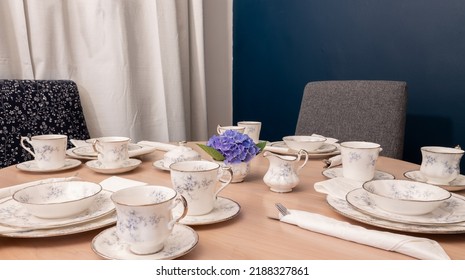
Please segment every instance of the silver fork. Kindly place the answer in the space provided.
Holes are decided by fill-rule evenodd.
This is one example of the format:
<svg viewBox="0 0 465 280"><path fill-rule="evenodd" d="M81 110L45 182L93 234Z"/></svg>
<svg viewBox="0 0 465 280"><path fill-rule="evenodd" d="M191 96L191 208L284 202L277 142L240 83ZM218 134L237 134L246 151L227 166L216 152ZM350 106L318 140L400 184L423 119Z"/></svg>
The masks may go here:
<svg viewBox="0 0 465 280"><path fill-rule="evenodd" d="M289 215L290 213L288 209L283 205L280 203L276 203L275 205L278 210L282 216Z"/></svg>

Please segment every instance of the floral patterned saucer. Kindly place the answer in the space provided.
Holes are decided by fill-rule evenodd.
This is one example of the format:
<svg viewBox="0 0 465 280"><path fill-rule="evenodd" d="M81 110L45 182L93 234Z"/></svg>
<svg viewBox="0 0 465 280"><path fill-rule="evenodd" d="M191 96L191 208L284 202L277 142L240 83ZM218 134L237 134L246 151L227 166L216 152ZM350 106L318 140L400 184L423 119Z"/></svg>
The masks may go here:
<svg viewBox="0 0 465 280"><path fill-rule="evenodd" d="M328 178L344 177L343 176L342 167L333 167L335 168L330 168L326 169L321 173ZM391 179L395 179L395 176L389 173L381 171L376 170L375 173L373 180L380 180Z"/></svg>
<svg viewBox="0 0 465 280"><path fill-rule="evenodd" d="M16 167L20 170L30 172L41 172L43 173L61 171L71 169L76 167L80 165L81 163L82 162L76 159L65 159L65 165L59 168L53 169L42 169L38 167L36 162L33 160L17 164Z"/></svg>
<svg viewBox="0 0 465 280"><path fill-rule="evenodd" d="M447 185L437 185L449 191L457 191L464 190L465 188L465 175L464 175L459 174L457 178L452 181ZM413 171L408 171L404 173L404 176L409 179L414 181L427 183L427 180L422 173L418 170L411 170Z"/></svg>
<svg viewBox="0 0 465 280"><path fill-rule="evenodd" d="M178 222L185 225L201 225L212 224L221 222L232 219L238 215L240 211L240 205L236 202L228 198L218 197L217 201L215 202L214 209L210 212L204 215L195 216L191 216L187 215ZM179 206L173 209L174 215L179 215L183 208Z"/></svg>
<svg viewBox="0 0 465 280"><path fill-rule="evenodd" d="M103 165L99 160L93 160L86 162L86 166L98 173L107 174L118 174L127 172L132 170L136 168L140 165L142 161L137 159L129 159L123 163L123 166L116 168L108 168Z"/></svg>
<svg viewBox="0 0 465 280"><path fill-rule="evenodd" d="M168 260L177 258L186 254L193 250L197 244L199 239L198 234L191 228L185 225L175 224L175 225L171 234L166 241L162 250L154 254L140 255L135 254L130 251L127 244L120 241L116 232L116 227L112 227L103 231L96 236L92 241L91 247L96 254L104 258L109 259L132 260Z"/></svg>
<svg viewBox="0 0 465 280"><path fill-rule="evenodd" d="M170 169L164 166L164 160L157 160L159 161L155 161L153 164L153 166L161 170L167 171L171 170Z"/></svg>

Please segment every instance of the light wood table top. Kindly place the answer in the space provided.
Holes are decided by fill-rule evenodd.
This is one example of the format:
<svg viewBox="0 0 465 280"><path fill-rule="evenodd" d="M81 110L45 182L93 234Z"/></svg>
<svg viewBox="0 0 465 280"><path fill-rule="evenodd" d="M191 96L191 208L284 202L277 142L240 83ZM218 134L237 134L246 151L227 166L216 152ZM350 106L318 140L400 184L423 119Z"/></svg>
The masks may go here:
<svg viewBox="0 0 465 280"><path fill-rule="evenodd" d="M324 165L321 159L311 159L300 172L301 183L290 193L272 193L262 180L269 166L268 160L261 155L251 161L251 172L242 183L233 184L225 189L220 195L231 199L240 204L241 208L239 215L230 220L215 224L191 226L199 234L199 242L193 250L179 259L229 260L231 259L246 260L280 259L289 260L342 260L346 259L361 260L412 259L405 255L375 248L305 230L298 227L267 218L267 214L274 210L274 203L281 202L289 208L303 210L317 213L371 229L384 230L379 228L354 221L335 212L327 203L324 194L316 192L313 187L314 183L327 179L322 174ZM40 238L13 238L0 236L0 259L21 259L25 260L38 259L56 260L89 259L101 259L91 248L91 240L105 228L64 236ZM30 173L18 170L14 165L0 170L0 188L41 179L72 176L78 172L78 176L88 181L99 182L113 175L98 174L83 165L67 171L51 173ZM171 186L170 173L151 166L154 161L162 159L164 151L156 151L148 155L142 157L143 164L131 172L115 175L122 177L158 185ZM439 242L452 259L465 259L465 234L447 234L441 235L404 233L433 239ZM419 165L380 156L376 169L393 174L397 179L406 179L403 175L405 171L418 169ZM195 145L189 144L200 153L205 160L210 157Z"/></svg>

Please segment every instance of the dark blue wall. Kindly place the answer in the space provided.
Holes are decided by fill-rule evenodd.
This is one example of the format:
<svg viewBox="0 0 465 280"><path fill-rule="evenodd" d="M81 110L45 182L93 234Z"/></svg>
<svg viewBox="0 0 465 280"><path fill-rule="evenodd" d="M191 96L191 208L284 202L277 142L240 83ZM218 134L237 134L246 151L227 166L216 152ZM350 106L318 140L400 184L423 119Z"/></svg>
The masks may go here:
<svg viewBox="0 0 465 280"><path fill-rule="evenodd" d="M304 86L308 81L323 80L366 79L399 80L408 81L409 96L404 159L416 163L421 161L420 147L426 145L465 146L465 1L460 0L265 0L234 0L233 13L233 120L261 120L263 124L261 138L272 141L280 140L282 136L294 133Z"/></svg>

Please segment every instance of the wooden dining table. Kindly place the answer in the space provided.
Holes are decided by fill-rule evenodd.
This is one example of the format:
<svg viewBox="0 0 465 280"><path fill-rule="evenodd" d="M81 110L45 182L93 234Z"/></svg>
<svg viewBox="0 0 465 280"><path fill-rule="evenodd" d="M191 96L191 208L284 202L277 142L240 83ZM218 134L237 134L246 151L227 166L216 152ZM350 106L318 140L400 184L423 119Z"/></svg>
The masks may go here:
<svg viewBox="0 0 465 280"><path fill-rule="evenodd" d="M312 157L299 172L300 183L289 193L274 193L262 180L269 167L269 160L260 154L250 162L250 172L243 182L232 184L219 194L240 204L239 214L230 219L217 223L191 226L198 235L198 243L191 251L177 258L188 260L373 260L396 260L413 259L406 255L361 244L314 232L267 217L277 213L274 204L279 202L289 208L316 213L370 229L405 234L432 239L438 242L452 259L465 259L465 234L441 234L409 233L380 228L369 224L361 223L337 213L328 203L325 194L315 191L314 183L329 179L322 174L325 165L320 157ZM23 260L43 259L48 260L95 260L104 259L93 251L91 244L94 237L115 224L94 230L61 236L34 238L21 238L0 236L0 259ZM170 172L154 167L153 163L163 158L165 151L157 150L149 154L141 156L142 164L132 171L114 175L97 173L86 166L85 161L78 167L65 171L45 173L24 171L12 166L0 170L0 188L43 179L73 176L77 175L84 180L98 183L111 176L116 176L148 183L154 185L171 186ZM393 175L398 179L405 179L404 172L418 169L420 165L381 156L377 162L376 169ZM199 152L204 160L210 159L208 155L192 142L187 144ZM463 190L456 194L465 194Z"/></svg>

